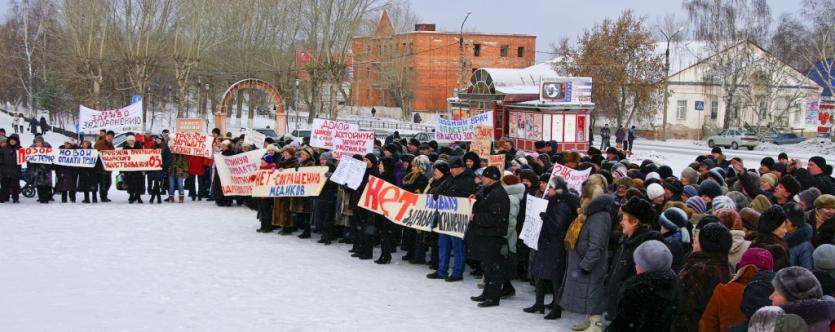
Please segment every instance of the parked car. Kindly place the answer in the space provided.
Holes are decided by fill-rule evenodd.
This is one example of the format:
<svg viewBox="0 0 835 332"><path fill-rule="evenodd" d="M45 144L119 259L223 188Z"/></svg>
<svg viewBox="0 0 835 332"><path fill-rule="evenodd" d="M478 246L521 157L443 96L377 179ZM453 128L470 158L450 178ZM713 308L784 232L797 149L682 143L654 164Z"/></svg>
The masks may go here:
<svg viewBox="0 0 835 332"><path fill-rule="evenodd" d="M720 146L727 147L733 149L737 149L740 147L746 147L750 150L752 150L759 144L759 140L756 134L740 128L730 128L722 131L717 134L707 138L707 143L709 147Z"/></svg>
<svg viewBox="0 0 835 332"><path fill-rule="evenodd" d="M428 142L435 139L435 137L434 133L430 132L419 132L414 135L414 138L421 142Z"/></svg>
<svg viewBox="0 0 835 332"><path fill-rule="evenodd" d="M799 136L793 133L783 133L772 139L770 142L777 145L794 144L805 141L805 138Z"/></svg>

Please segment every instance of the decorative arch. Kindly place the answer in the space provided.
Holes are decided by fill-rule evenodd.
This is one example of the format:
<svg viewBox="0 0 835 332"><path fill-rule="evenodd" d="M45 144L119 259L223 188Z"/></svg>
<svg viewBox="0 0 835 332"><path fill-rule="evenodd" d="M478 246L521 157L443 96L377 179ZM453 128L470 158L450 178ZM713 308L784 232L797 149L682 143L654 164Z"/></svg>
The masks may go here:
<svg viewBox="0 0 835 332"><path fill-rule="evenodd" d="M219 112L215 116L215 121L216 125L221 124L220 128L222 132L226 131L225 126L229 104L237 93L241 90L250 89L255 89L260 90L269 95L274 100L275 116L276 116L274 129L278 135L283 135L288 132L287 115L284 107L283 100L277 89L267 82L259 79L245 79L232 84L225 92L221 100Z"/></svg>

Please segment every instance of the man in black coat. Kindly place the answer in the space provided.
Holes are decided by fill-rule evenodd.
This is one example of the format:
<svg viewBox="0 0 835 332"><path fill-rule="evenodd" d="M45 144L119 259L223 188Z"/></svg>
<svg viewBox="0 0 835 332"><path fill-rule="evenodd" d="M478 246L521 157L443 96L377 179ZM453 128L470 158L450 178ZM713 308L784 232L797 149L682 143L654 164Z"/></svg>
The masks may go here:
<svg viewBox="0 0 835 332"><path fill-rule="evenodd" d="M21 148L19 138L15 133L8 137L6 145L0 149L0 181L2 181L2 189L0 189L0 203L8 202L11 197L12 203L19 203L20 183L20 172L21 166L17 164L17 150Z"/></svg>
<svg viewBox="0 0 835 332"><path fill-rule="evenodd" d="M448 235L442 234L438 234L439 260L438 268L436 272L428 274L426 278L433 279L444 279L449 282L459 281L463 279L464 266L465 262L465 245L463 239ZM476 186L473 172L465 167L464 161L460 158L456 157L450 161L449 166L451 177L444 181L438 191L438 194L450 197L468 197L476 192ZM455 260L452 274L448 274L449 259L451 250Z"/></svg>
<svg viewBox="0 0 835 332"><path fill-rule="evenodd" d="M501 287L510 268L507 257L509 250L506 238L508 227L508 221L510 202L507 193L500 183L501 172L495 165L486 168L483 174L483 186L476 195L476 200L473 206L473 218L469 226L470 246L470 251L476 260L478 259L484 272L485 286L482 294L470 299L479 302L478 307L490 307L499 305L499 301L501 294Z"/></svg>

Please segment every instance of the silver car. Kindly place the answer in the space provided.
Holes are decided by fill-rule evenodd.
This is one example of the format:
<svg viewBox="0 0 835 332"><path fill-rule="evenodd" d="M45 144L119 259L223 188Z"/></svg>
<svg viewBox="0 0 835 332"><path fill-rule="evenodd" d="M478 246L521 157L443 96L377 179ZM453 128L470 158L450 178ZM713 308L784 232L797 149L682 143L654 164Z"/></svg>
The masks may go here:
<svg viewBox="0 0 835 332"><path fill-rule="evenodd" d="M717 134L707 138L707 143L709 147L720 146L730 148L735 150L741 147L746 147L750 150L752 150L759 144L759 140L756 134L740 128L730 128L722 131Z"/></svg>

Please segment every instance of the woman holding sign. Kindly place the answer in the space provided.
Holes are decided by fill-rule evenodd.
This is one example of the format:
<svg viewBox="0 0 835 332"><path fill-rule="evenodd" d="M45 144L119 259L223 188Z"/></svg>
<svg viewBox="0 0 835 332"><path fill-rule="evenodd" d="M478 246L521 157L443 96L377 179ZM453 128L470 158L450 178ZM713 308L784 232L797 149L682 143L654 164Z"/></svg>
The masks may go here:
<svg viewBox="0 0 835 332"><path fill-rule="evenodd" d="M53 185L52 166L51 164L32 163L28 165L26 170L28 179L34 183L32 184L36 187L38 198L38 202L44 204L49 203L51 196L51 189ZM44 141L41 135L35 138L32 147L35 148L40 148L44 147Z"/></svg>
<svg viewBox="0 0 835 332"><path fill-rule="evenodd" d="M140 171L134 171L130 172L122 172L124 175L127 187L127 191L129 195L129 204L133 204L135 202L139 204L143 203L141 196L145 191L145 180L144 173ZM134 135L128 135L126 141L122 146L124 150L139 149L143 149L142 145L137 142Z"/></svg>
<svg viewBox="0 0 835 332"><path fill-rule="evenodd" d="M78 188L79 191L83 192L84 198L83 203L91 203L91 194L92 196L92 203L97 203L98 201L96 193L98 190L98 180L96 172L93 167L79 167L78 170L79 175ZM88 140L84 140L81 145L81 149L92 149L92 142Z"/></svg>
<svg viewBox="0 0 835 332"><path fill-rule="evenodd" d="M69 197L69 202L76 203L76 193L78 185L79 173L77 167L65 166L55 166L55 169L57 178L56 191L61 193L61 199L62 203L67 203ZM67 138L61 148L69 150L78 149L71 138Z"/></svg>
<svg viewBox="0 0 835 332"><path fill-rule="evenodd" d="M413 193L421 194L428 185L428 180L424 174L427 169L431 167L428 158L418 158L413 158L409 173L404 176L403 181L403 189ZM421 264L425 263L425 249L417 247L417 238L422 235L415 229L407 227L403 231L404 244L406 245L407 254L403 256L403 260L408 260L412 263L417 264Z"/></svg>

